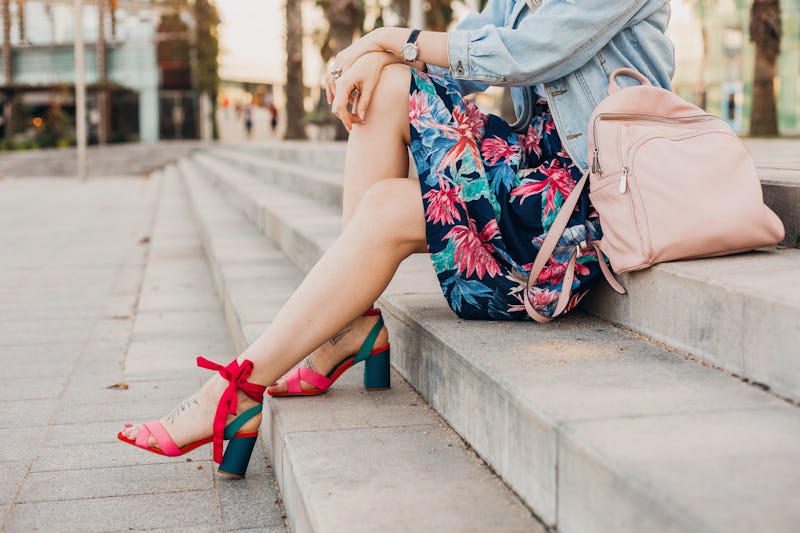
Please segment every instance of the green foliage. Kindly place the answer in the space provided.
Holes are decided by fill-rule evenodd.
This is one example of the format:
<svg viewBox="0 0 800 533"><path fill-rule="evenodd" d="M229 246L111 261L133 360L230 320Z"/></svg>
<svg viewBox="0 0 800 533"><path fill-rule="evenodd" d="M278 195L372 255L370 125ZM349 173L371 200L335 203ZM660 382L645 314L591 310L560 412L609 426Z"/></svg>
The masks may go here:
<svg viewBox="0 0 800 533"><path fill-rule="evenodd" d="M215 5L208 0L195 0L195 13L197 28L195 45L196 49L196 80L199 91L209 93L211 108L212 137L218 139L218 127L216 115L217 97L220 83L219 70L219 44L218 27L220 19Z"/></svg>
<svg viewBox="0 0 800 533"><path fill-rule="evenodd" d="M219 63L218 59L219 53L218 25L220 21L216 7L207 0L195 0L195 14L197 27L196 46L197 69L196 78L199 90L215 95L218 90L220 81L219 76Z"/></svg>

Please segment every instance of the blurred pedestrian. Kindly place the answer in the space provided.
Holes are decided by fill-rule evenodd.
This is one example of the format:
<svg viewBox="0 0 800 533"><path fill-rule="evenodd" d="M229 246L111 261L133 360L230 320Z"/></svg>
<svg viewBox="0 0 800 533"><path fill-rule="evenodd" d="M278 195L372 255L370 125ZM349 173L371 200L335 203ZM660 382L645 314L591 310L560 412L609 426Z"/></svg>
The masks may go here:
<svg viewBox="0 0 800 533"><path fill-rule="evenodd" d="M252 133L253 124L252 115L252 105L247 105L244 110L244 124L246 132L247 140L251 139Z"/></svg>

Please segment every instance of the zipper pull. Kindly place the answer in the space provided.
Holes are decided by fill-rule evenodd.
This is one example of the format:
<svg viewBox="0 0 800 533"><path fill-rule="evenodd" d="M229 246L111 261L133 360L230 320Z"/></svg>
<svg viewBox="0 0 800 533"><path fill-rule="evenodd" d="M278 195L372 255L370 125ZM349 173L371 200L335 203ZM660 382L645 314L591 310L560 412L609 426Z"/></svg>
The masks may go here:
<svg viewBox="0 0 800 533"><path fill-rule="evenodd" d="M595 174L602 174L602 172L599 163L599 153L597 148L595 147L593 151L592 173Z"/></svg>
<svg viewBox="0 0 800 533"><path fill-rule="evenodd" d="M627 167L626 165L623 169L622 175L620 181L619 188L619 192L620 194L624 194L626 192L627 188L627 182L629 171L628 165Z"/></svg>

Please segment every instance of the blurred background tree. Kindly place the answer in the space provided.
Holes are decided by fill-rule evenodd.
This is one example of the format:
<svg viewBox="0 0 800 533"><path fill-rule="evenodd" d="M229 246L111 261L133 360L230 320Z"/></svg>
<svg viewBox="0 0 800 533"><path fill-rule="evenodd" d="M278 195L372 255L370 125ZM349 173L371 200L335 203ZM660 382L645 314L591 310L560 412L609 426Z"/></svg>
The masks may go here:
<svg viewBox="0 0 800 533"><path fill-rule="evenodd" d="M286 26L286 83L285 87L286 99L286 128L284 134L284 139L306 139L304 99L305 93L305 87L303 79L303 39L302 0L286 0L285 8Z"/></svg>
<svg viewBox="0 0 800 533"><path fill-rule="evenodd" d="M707 83L710 39L709 18L714 12L717 6L717 0L689 0L689 1L700 23L700 27L702 44L702 53L696 92L696 102L701 108L706 108L707 104Z"/></svg>
<svg viewBox="0 0 800 533"><path fill-rule="evenodd" d="M212 128L212 136L215 140L219 137L216 117L217 103L217 95L220 83L219 68L219 46L218 27L220 20L215 4L208 0L195 0L194 8L196 24L195 46L196 54L196 67L195 78L198 90L201 94L201 98L207 98L210 103L210 116Z"/></svg>
<svg viewBox="0 0 800 533"><path fill-rule="evenodd" d="M777 108L775 94L776 69L780 50L782 32L781 13L781 8L779 0L754 0L750 13L750 39L755 45L755 54L752 105L750 131L750 135L775 135L779 134L777 119Z"/></svg>

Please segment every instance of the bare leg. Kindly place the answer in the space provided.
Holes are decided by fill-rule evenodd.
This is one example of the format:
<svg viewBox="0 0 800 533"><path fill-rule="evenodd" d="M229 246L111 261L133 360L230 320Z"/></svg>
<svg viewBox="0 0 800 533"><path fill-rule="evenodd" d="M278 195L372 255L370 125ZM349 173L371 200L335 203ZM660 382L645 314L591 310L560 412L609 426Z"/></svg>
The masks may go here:
<svg viewBox="0 0 800 533"><path fill-rule="evenodd" d="M411 75L409 67L402 65L390 65L383 69L380 81L373 94L365 124L354 126L348 141L344 172L343 227L347 225L363 195L373 184L383 179L408 177L408 147L409 142L408 103L408 93Z"/></svg>
<svg viewBox="0 0 800 533"><path fill-rule="evenodd" d="M409 255L426 249L424 216L418 183L405 179L390 179L373 185L364 196L351 222L340 237L311 271L267 329L239 358L252 360L256 366L251 382L269 383L288 370L306 354L340 332L374 302L389 283L401 261Z"/></svg>
<svg viewBox="0 0 800 533"><path fill-rule="evenodd" d="M354 146L348 153L348 164L354 178L348 177L345 204L351 213L343 233L319 261L262 335L238 357L240 361L248 358L256 367L249 381L265 385L272 383L307 355L344 330L370 306L386 287L403 259L412 253L426 251L425 226L419 183L406 179L408 161L405 147L408 140L407 114L409 75L407 67L386 69L374 97L366 125L354 127ZM211 434L211 425L217 402L227 384L220 376L214 376L194 395L161 420L168 432L179 447ZM360 132L360 128L375 128L374 134L391 132L385 146L373 145L370 138ZM252 406L254 402L240 393L239 413ZM134 438L140 426L133 426L122 431L130 438ZM251 430L261 422L257 416L242 429Z"/></svg>
<svg viewBox="0 0 800 533"><path fill-rule="evenodd" d="M380 82L373 95L367 120L364 125L355 125L348 140L344 177L343 214L342 223L345 228L366 191L374 184L384 179L403 178L407 176L409 163L407 147L409 143L408 106L408 90L411 76L409 67L402 65L390 65L383 70ZM344 358L356 352L378 318L373 317L358 317L314 350L302 364L325 376ZM384 327L375 342L374 347L384 346L388 341L388 332ZM288 388L284 378L271 386L270 392L282 392ZM312 389L316 387L303 381L300 386L305 389Z"/></svg>
<svg viewBox="0 0 800 533"><path fill-rule="evenodd" d="M406 179L391 179L377 183L365 194L351 222L311 271L263 334L238 357L240 361L247 359L253 361L255 368L249 381L264 385L272 383L306 355L342 330L371 305L389 283L401 261L409 255L426 249L424 217L418 182ZM227 384L220 376L213 376L198 393L182 403L161 422L179 447L209 435L216 402ZM239 412L253 406L253 402L240 393ZM130 438L134 438L140 426L133 426L122 431ZM244 430L251 430L261 422L257 416Z"/></svg>

